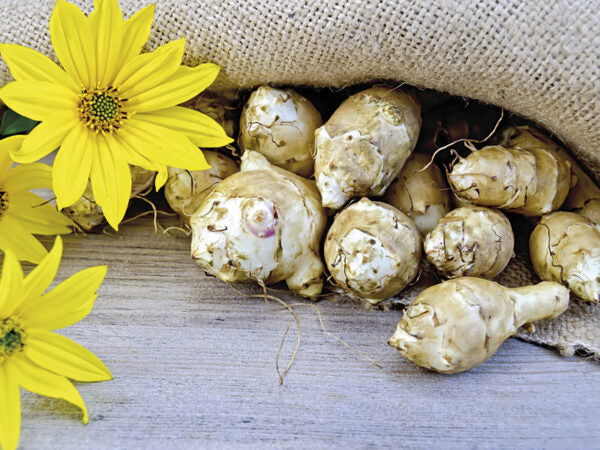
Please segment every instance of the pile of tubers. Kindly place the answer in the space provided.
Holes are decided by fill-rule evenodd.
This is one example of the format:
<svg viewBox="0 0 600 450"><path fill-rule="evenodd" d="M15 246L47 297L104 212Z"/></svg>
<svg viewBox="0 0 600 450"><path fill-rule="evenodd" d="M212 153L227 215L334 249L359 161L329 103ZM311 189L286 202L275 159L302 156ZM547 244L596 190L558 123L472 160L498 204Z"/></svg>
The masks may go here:
<svg viewBox="0 0 600 450"><path fill-rule="evenodd" d="M460 115L450 119L447 104L435 123L435 105L429 107L421 141L422 111L418 91L379 85L351 94L326 118L312 103L294 90L262 86L251 93L240 115L238 143L242 164L226 149L205 152L212 169L199 173L170 168L165 189L166 200L192 231L191 257L208 273L226 282L256 281L262 286L285 281L290 290L309 299L317 300L326 284L375 305L397 295L418 278L424 264L430 264L444 281L422 291L405 311L389 343L418 366L442 373L462 372L485 362L508 337L515 335L521 326L562 314L568 308L571 292L581 301L600 301L600 189L563 147L528 125L511 125L482 140L483 124ZM515 239L510 219L517 214L536 226L530 237L530 259L540 284L510 289L492 281L505 269L514 255ZM477 142L489 144L477 150L471 142L461 154L454 149L444 173L431 154L444 139L469 139L477 132Z"/></svg>

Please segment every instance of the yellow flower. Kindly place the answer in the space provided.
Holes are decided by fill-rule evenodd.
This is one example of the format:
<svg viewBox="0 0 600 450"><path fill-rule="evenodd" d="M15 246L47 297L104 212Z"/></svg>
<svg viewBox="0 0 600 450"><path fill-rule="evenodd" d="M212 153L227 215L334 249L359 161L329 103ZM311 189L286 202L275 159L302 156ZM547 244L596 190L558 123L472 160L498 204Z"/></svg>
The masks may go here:
<svg viewBox="0 0 600 450"><path fill-rule="evenodd" d="M53 184L59 210L79 200L90 178L95 199L102 208L109 223L116 229L125 214L131 191L130 164L159 172L156 184L157 190L166 180L166 165L195 171L209 168L199 147L221 147L233 141L215 121L197 111L175 106L190 99L209 86L218 75L219 65L201 64L194 68L181 66L185 43L184 39L171 42L150 53L139 54L149 36L155 5L144 8L125 22L116 0L96 0L94 12L87 17L75 6L62 0L58 0L50 21L50 35L55 52L64 70L46 57L30 49L16 45L2 44L0 51L15 80L0 89L0 98L12 109L22 115L41 122L24 141L22 147L13 153L13 159L23 163L36 161L60 146L53 168Z"/></svg>
<svg viewBox="0 0 600 450"><path fill-rule="evenodd" d="M23 142L24 136L14 136L0 140L0 250L5 252L9 250L13 252L19 260L24 260L38 264L48 253L41 243L32 234L46 235L65 234L72 231L69 227L73 223L66 217L57 211L55 207L49 204L45 204L45 200L30 191L32 189L51 189L51 169L47 164L35 163L18 166L11 169L13 162L9 155L10 151L19 148Z"/></svg>
<svg viewBox="0 0 600 450"><path fill-rule="evenodd" d="M69 326L81 320L89 314L97 297L96 292L106 275L106 265L89 268L75 274L49 292L44 293L56 275L62 255L62 239L57 237L54 247L39 265L24 278L19 262L11 251L6 251L0 282L0 445L3 450L15 449L19 441L21 410L19 386L38 394L54 398L61 398L79 407L83 412L83 422L87 423L88 417L85 405L78 391L68 379L86 382L112 380L112 375L102 362L88 350L65 337L50 331Z"/></svg>

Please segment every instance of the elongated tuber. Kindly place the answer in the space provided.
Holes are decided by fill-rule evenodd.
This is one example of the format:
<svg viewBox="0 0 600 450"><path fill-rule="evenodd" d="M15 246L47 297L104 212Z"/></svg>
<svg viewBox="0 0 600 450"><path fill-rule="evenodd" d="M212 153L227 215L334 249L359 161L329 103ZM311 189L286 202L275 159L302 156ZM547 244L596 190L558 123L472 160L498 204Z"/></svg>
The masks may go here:
<svg viewBox="0 0 600 450"><path fill-rule="evenodd" d="M313 182L270 164L265 157L256 152L247 151L242 158L241 172L235 173L218 184L191 217L192 239L192 257L207 272L226 282L253 280L269 284L285 280L290 289L304 296L313 298L319 295L323 286L323 265L320 258L320 244L327 216L316 188Z"/></svg>
<svg viewBox="0 0 600 450"><path fill-rule="evenodd" d="M581 215L570 212L557 212L543 217L530 236L529 248L531 260L535 271L542 280L550 280L562 283L583 300L597 303L600 299L600 233L595 225Z"/></svg>
<svg viewBox="0 0 600 450"><path fill-rule="evenodd" d="M324 255L327 266L335 282L346 290L359 296L374 304L391 297L399 292L415 278L419 271L422 241L420 234L414 224L404 213L389 205L364 198L342 210L335 218L325 240Z"/></svg>
<svg viewBox="0 0 600 450"><path fill-rule="evenodd" d="M465 158L460 158L448 176L449 183L457 196L466 201L483 206L496 207L528 216L539 216L558 209L567 197L571 183L570 164L555 153L539 147L523 148L497 146L488 146L471 153Z"/></svg>
<svg viewBox="0 0 600 450"><path fill-rule="evenodd" d="M316 131L315 178L325 207L340 209L350 198L366 196L381 196L401 170L416 145L421 125L420 107L412 97L405 93L386 86L376 86L351 96L341 104L326 123Z"/></svg>
<svg viewBox="0 0 600 450"><path fill-rule="evenodd" d="M403 356L419 366L442 373L456 373L468 370L485 362L507 338L515 334L522 325L539 320L557 317L567 309L569 301L569 290L556 282L543 282L536 285L510 289L488 280L471 277L463 277L442 282L423 291L405 311L389 343L398 349Z"/></svg>
<svg viewBox="0 0 600 450"><path fill-rule="evenodd" d="M104 215L101 207L95 202L91 186L89 183L82 197L72 205L62 210L63 213L69 217L83 230L89 232L104 223ZM147 170L141 167L130 165L132 184L131 199L150 188L155 180L156 172Z"/></svg>
<svg viewBox="0 0 600 450"><path fill-rule="evenodd" d="M218 183L239 170L238 166L234 160L216 151L204 150L204 155L211 168L207 170L193 171L168 167L169 176L165 186L165 197L171 208L181 216L182 222L189 225L191 216Z"/></svg>
<svg viewBox="0 0 600 450"><path fill-rule="evenodd" d="M462 207L451 211L443 217L433 230L425 237L424 250L428 261L433 264L438 271L447 278L452 278L464 276L473 276L491 279L503 271L514 253L514 237L510 223L506 217L499 211L483 207Z"/></svg>
<svg viewBox="0 0 600 450"><path fill-rule="evenodd" d="M239 145L242 150L254 150L264 155L271 163L304 177L312 176L314 169L313 155L314 151L315 130L322 124L321 115L309 101L291 89L278 89L262 86L252 93L242 113L240 120L240 130Z"/></svg>
<svg viewBox="0 0 600 450"><path fill-rule="evenodd" d="M411 218L415 223L422 235L426 235L450 209L450 198L448 188L441 170L434 164L427 166L431 157L425 154L413 153L409 158L400 173L388 188L384 197L385 202L399 209Z"/></svg>

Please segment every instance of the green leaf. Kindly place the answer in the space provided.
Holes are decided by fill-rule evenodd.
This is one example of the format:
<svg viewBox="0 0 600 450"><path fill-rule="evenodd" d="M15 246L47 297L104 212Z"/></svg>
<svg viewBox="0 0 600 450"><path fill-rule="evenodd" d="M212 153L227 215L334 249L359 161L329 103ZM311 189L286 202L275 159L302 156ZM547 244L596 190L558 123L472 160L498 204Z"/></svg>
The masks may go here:
<svg viewBox="0 0 600 450"><path fill-rule="evenodd" d="M3 115L2 120L0 124L0 135L7 136L18 134L26 133L30 131L35 127L38 122L18 114L11 109L7 109Z"/></svg>

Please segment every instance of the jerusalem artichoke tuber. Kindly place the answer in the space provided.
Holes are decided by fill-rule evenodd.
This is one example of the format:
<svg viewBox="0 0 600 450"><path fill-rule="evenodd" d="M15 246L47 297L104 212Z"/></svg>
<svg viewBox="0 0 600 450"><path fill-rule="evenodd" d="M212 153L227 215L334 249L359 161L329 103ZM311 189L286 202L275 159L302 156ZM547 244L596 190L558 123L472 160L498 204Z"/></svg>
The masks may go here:
<svg viewBox="0 0 600 450"><path fill-rule="evenodd" d="M427 166L431 157L425 154L413 153L409 158L400 173L388 188L384 197L385 202L399 209L411 218L415 223L422 235L426 235L450 209L450 200L449 193L445 179L439 167L434 164Z"/></svg>
<svg viewBox="0 0 600 450"><path fill-rule="evenodd" d="M324 257L333 279L344 289L361 297L374 304L393 296L400 291L415 278L419 270L421 251L421 237L415 225L404 213L389 205L364 198L342 210L335 218L325 240Z"/></svg>
<svg viewBox="0 0 600 450"><path fill-rule="evenodd" d="M510 223L506 217L499 211L483 207L472 207L455 208L442 218L436 226L425 238L424 247L425 254L429 262L433 264L438 271L446 277L451 278L466 276L474 276L492 279L504 270L514 253L514 237Z"/></svg>
<svg viewBox="0 0 600 450"><path fill-rule="evenodd" d="M600 299L600 232L594 224L584 217L578 214L570 212L557 212L543 217L532 233L529 242L530 255L534 270L542 280L550 280L562 283L570 289L583 300L597 303Z"/></svg>
<svg viewBox="0 0 600 450"><path fill-rule="evenodd" d="M353 197L370 196L381 196L402 168L415 147L421 126L420 107L412 97L405 93L386 86L376 86L351 96L336 110L328 121L315 132L315 174L317 185L323 200L323 206L338 209Z"/></svg>
<svg viewBox="0 0 600 450"><path fill-rule="evenodd" d="M566 199L571 183L570 164L555 153L539 147L523 148L497 146L488 146L471 153L465 158L460 158L448 176L449 183L457 196L466 201L483 206L496 207L528 216L539 216L558 209Z"/></svg>
<svg viewBox="0 0 600 450"><path fill-rule="evenodd" d="M240 130L239 145L242 151L247 150L257 151L265 156L271 163L304 177L312 176L314 170L313 156L314 150L315 131L322 123L321 115L313 105L307 99L290 89L283 90L262 86L252 93L243 110L240 122Z"/></svg>
<svg viewBox="0 0 600 450"><path fill-rule="evenodd" d="M491 357L505 340L516 333L519 327L527 323L558 316L567 309L569 301L569 290L554 282L543 282L536 285L510 289L488 280L470 277L463 277L443 282L424 290L405 311L389 344L397 348L403 356L419 366L442 373L455 373L462 372L481 364Z"/></svg>
<svg viewBox="0 0 600 450"><path fill-rule="evenodd" d="M285 280L290 289L304 296L313 298L319 295L323 286L323 266L320 256L320 244L327 216L316 188L313 182L270 164L265 157L257 152L247 151L242 158L241 172L236 173L219 183L194 213L190 221L193 233L192 242L192 258L209 273L226 282L253 280L270 284Z"/></svg>

